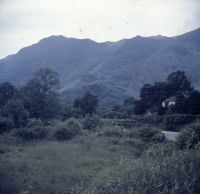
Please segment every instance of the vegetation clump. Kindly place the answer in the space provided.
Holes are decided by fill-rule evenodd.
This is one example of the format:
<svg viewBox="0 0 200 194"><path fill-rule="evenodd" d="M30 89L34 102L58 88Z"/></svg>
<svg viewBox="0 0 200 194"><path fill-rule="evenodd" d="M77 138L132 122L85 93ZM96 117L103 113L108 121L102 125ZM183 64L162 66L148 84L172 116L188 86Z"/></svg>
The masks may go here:
<svg viewBox="0 0 200 194"><path fill-rule="evenodd" d="M69 119L64 122L59 124L56 128L57 128L55 132L55 135L56 139L61 140L69 140L73 138L75 136L79 134L82 128L82 124L76 119L75 118L71 118Z"/></svg>
<svg viewBox="0 0 200 194"><path fill-rule="evenodd" d="M194 123L193 123L184 127L181 131L181 133L178 138L177 144L179 148L184 149L188 149L197 148L200 144L200 123L199 121Z"/></svg>
<svg viewBox="0 0 200 194"><path fill-rule="evenodd" d="M2 117L0 117L0 134L2 134L9 131L14 128L14 124L12 120L8 118Z"/></svg>

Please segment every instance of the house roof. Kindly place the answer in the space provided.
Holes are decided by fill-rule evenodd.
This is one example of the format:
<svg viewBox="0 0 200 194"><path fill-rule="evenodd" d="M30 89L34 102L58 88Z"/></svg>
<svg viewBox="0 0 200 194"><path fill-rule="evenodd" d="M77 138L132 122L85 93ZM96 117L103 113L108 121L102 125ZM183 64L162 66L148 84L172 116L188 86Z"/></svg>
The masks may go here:
<svg viewBox="0 0 200 194"><path fill-rule="evenodd" d="M163 102L167 103L171 102L175 102L176 100L176 96L172 96L170 97L163 101Z"/></svg>

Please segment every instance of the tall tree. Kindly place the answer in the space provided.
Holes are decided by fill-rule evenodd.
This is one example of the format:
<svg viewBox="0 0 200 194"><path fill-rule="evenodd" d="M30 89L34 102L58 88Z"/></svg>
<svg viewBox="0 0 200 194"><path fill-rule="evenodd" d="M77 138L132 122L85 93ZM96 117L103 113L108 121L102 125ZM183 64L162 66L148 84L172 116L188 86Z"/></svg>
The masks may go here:
<svg viewBox="0 0 200 194"><path fill-rule="evenodd" d="M77 100L76 98L73 104L75 108L79 108L84 114L91 114L95 112L98 105L98 97L87 91L82 97L78 97Z"/></svg>
<svg viewBox="0 0 200 194"><path fill-rule="evenodd" d="M29 110L31 118L32 117L34 117L44 119L50 119L56 117L59 111L60 106L59 101L59 99L57 91L59 84L59 78L57 73L48 68L40 68L38 71L33 74L33 77L28 83L22 90L22 95L24 102L25 107Z"/></svg>
<svg viewBox="0 0 200 194"><path fill-rule="evenodd" d="M192 91L189 98L187 100L188 113L191 114L195 115L199 115L200 113L200 92L195 90L196 91Z"/></svg>
<svg viewBox="0 0 200 194"><path fill-rule="evenodd" d="M0 84L0 108L1 108L12 98L17 94L17 90L11 83L7 82L4 82Z"/></svg>
<svg viewBox="0 0 200 194"><path fill-rule="evenodd" d="M171 86L171 89L173 93L180 92L189 93L194 89L191 86L191 84L186 75L184 71L177 71L172 73L168 76L167 81Z"/></svg>
<svg viewBox="0 0 200 194"><path fill-rule="evenodd" d="M24 107L22 102L18 99L12 99L10 100L9 100L7 104L4 106L2 110L3 110L2 113L3 116L8 118L12 120L15 125L15 127L23 127L25 126L27 122L29 117L29 113L28 112Z"/></svg>
<svg viewBox="0 0 200 194"><path fill-rule="evenodd" d="M145 84L141 89L140 93L140 97L141 99L136 102L135 111L136 113L140 114L147 111L147 110L151 110L151 112L161 112L163 115L163 110L161 106L162 102L166 99L172 96L177 96L177 99L179 99L178 103L173 111L182 112L186 112L186 107L182 107L183 101L183 100L180 95L187 95L185 96L190 95L192 91L194 91L187 77L183 71L177 71L170 74L165 82L157 82L153 84Z"/></svg>

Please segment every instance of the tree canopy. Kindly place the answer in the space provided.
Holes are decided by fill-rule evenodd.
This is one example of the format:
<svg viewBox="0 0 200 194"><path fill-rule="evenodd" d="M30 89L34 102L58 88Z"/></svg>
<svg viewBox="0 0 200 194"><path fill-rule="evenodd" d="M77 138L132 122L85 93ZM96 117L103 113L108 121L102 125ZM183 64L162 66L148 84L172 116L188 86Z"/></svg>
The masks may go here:
<svg viewBox="0 0 200 194"><path fill-rule="evenodd" d="M33 74L33 78L28 82L26 86L22 88L21 92L25 107L27 108L30 113L31 117L34 117L44 119L50 119L56 117L59 111L60 105L57 89L59 85L59 78L57 73L48 68L40 68L38 71Z"/></svg>
<svg viewBox="0 0 200 194"><path fill-rule="evenodd" d="M136 115L137 114L142 114L146 112L148 110L162 114L167 110L164 110L162 106L162 102L168 98L174 96L176 97L176 104L172 109L171 107L170 112L179 113L189 113L193 114L198 112L196 107L199 107L198 103L198 99L200 102L200 99L197 91L195 91L187 77L184 71L178 71L171 73L167 78L165 82L157 82L153 84L146 84L141 88L140 93L140 99L135 102L135 107L134 107Z"/></svg>
<svg viewBox="0 0 200 194"><path fill-rule="evenodd" d="M98 97L95 95L94 95L88 91L81 97L79 97L74 100L73 106L76 108L80 109L83 113L84 114L91 114L95 112L98 105Z"/></svg>

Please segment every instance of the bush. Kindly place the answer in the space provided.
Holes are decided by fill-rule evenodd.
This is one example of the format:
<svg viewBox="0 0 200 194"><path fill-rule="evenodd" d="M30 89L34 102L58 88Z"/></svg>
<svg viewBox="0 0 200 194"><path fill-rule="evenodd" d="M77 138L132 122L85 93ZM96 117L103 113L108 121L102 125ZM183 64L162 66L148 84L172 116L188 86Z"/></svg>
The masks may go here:
<svg viewBox="0 0 200 194"><path fill-rule="evenodd" d="M64 120L74 117L75 118L79 118L83 116L84 115L82 111L79 109L71 106L67 106L67 108L66 106L62 112L62 119Z"/></svg>
<svg viewBox="0 0 200 194"><path fill-rule="evenodd" d="M144 141L148 142L152 141L157 142L162 142L164 139L164 137L161 133L160 129L154 127L148 126L145 126L137 128L136 132L136 136L139 138L140 138Z"/></svg>
<svg viewBox="0 0 200 194"><path fill-rule="evenodd" d="M43 139L46 138L49 132L48 128L43 126L44 127L40 126L34 126L30 128L23 128L16 131L16 136L17 136L25 140Z"/></svg>
<svg viewBox="0 0 200 194"><path fill-rule="evenodd" d="M55 137L59 140L67 140L71 139L78 134L79 134L80 130L82 129L82 125L81 124L78 120L74 118L71 118L66 121L62 123L57 126L57 129L54 135L55 135Z"/></svg>
<svg viewBox="0 0 200 194"><path fill-rule="evenodd" d="M21 101L19 100L11 100L4 106L3 111L3 116L7 117L8 118L12 119L12 120L17 128L23 127L27 124L29 116L29 114L28 112L24 107Z"/></svg>
<svg viewBox="0 0 200 194"><path fill-rule="evenodd" d="M123 118L122 113L117 111L106 111L108 112L104 112L100 115L104 118L114 119L118 119Z"/></svg>
<svg viewBox="0 0 200 194"><path fill-rule="evenodd" d="M121 137L125 134L122 128L118 126L112 125L108 125L104 126L104 127L100 129L99 134L99 136L103 136L101 135L108 137Z"/></svg>
<svg viewBox="0 0 200 194"><path fill-rule="evenodd" d="M181 127L182 127L187 124L191 123L199 117L197 116L189 115L175 114L173 115L168 115L164 116L163 125L164 130L171 131L179 131Z"/></svg>
<svg viewBox="0 0 200 194"><path fill-rule="evenodd" d="M200 143L200 122L196 122L186 126L181 132L181 134L179 135L177 143L178 147L182 149L187 148L189 149L194 148Z"/></svg>
<svg viewBox="0 0 200 194"><path fill-rule="evenodd" d="M97 116L87 116L87 117L83 119L83 125L84 129L87 129L95 131L95 130L97 127L101 127L103 123L101 119Z"/></svg>
<svg viewBox="0 0 200 194"><path fill-rule="evenodd" d="M44 126L44 124L42 120L41 119L37 119L33 118L29 120L26 126L26 127L30 128L36 126Z"/></svg>
<svg viewBox="0 0 200 194"><path fill-rule="evenodd" d="M7 132L14 128L14 124L12 120L7 118L1 117L0 118L0 134L5 133L3 132Z"/></svg>

